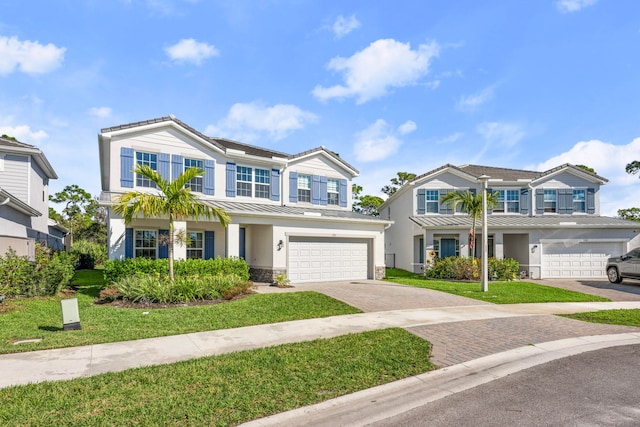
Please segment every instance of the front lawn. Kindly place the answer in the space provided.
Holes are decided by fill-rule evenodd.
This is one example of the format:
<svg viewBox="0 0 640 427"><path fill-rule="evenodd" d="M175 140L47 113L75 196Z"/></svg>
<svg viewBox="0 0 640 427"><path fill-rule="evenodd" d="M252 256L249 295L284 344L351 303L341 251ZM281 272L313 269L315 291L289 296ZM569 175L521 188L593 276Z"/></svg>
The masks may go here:
<svg viewBox="0 0 640 427"><path fill-rule="evenodd" d="M180 425L228 426L326 400L435 369L429 360L430 344L400 328L356 334L198 359L174 364L142 368L61 382L50 382L0 389L0 425L71 425L75 426Z"/></svg>
<svg viewBox="0 0 640 427"><path fill-rule="evenodd" d="M8 300L0 305L0 353L8 353L67 347L154 337L296 320L348 314L361 313L358 309L319 293L311 292L300 292L277 294L254 294L238 300L210 305L182 306L161 309L125 308L94 304L103 285L102 270L81 270L74 275L73 284L79 288L77 294L82 331L63 331L60 298L40 298ZM15 341L42 338L41 342L14 345Z"/></svg>
<svg viewBox="0 0 640 427"><path fill-rule="evenodd" d="M541 285L529 282L516 281L506 282L488 282L488 292L483 292L480 282L455 282L427 279L421 275L408 272L404 270L387 268L385 281L412 286L436 290L479 300L501 304L560 302L574 302L611 301L606 298L548 286Z"/></svg>
<svg viewBox="0 0 640 427"><path fill-rule="evenodd" d="M587 312L571 314L561 315L563 317L595 323L600 323L618 325L640 327L640 309L617 309L613 310L604 310L593 312Z"/></svg>

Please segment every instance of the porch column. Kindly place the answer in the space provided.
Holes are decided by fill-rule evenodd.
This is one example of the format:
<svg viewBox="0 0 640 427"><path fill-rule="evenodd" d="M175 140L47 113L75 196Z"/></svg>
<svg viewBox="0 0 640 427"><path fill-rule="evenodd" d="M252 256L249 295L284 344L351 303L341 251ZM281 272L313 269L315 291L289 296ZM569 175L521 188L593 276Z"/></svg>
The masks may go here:
<svg viewBox="0 0 640 427"><path fill-rule="evenodd" d="M469 251L469 233L470 232L466 231L465 232L461 232L458 237L459 239L459 249L460 257L465 258L469 257L470 252Z"/></svg>
<svg viewBox="0 0 640 427"><path fill-rule="evenodd" d="M240 253L240 228L239 224L235 223L230 223L226 228L226 257L239 257Z"/></svg>
<svg viewBox="0 0 640 427"><path fill-rule="evenodd" d="M176 239L175 236L183 234L186 238L186 233L187 225L186 221L174 221L174 260L186 259L186 246L185 242L181 242Z"/></svg>
<svg viewBox="0 0 640 427"><path fill-rule="evenodd" d="M494 257L498 259L503 259L504 257L504 233L502 232L494 232Z"/></svg>

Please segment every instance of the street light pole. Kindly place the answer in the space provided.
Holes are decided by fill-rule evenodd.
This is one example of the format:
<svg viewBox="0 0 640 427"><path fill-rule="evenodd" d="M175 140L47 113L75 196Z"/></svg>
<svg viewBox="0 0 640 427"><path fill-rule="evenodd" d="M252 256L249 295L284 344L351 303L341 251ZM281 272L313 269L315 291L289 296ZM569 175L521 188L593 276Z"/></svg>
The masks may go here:
<svg viewBox="0 0 640 427"><path fill-rule="evenodd" d="M487 185L490 177L486 175L483 175L477 178L482 182L482 267L481 271L482 275L481 282L483 292L488 292L488 235L487 212Z"/></svg>

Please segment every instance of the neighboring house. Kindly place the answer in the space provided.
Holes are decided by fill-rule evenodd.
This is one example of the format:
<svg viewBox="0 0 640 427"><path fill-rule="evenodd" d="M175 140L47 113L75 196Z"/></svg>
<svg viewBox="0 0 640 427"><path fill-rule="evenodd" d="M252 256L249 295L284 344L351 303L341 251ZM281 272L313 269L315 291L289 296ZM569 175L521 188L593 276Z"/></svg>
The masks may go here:
<svg viewBox="0 0 640 427"><path fill-rule="evenodd" d="M277 274L286 274L292 282L379 278L384 277L384 227L390 225L388 221L351 212L351 180L360 173L340 157L323 147L313 149L292 155L224 139L205 136L174 117L161 118L102 129L99 137L102 192L100 197L101 205L108 207L108 248L110 260L137 257L163 258L169 255L164 236L168 235L168 220L164 218L138 218L128 225L110 208L119 196L128 191L155 191L148 180L133 173L134 164L149 165L167 179L177 176L187 168L195 166L202 168L206 174L191 181L190 188L205 202L224 209L231 215L232 223L225 229L219 222L205 219L176 222L176 231L185 230L191 238L187 246L176 245L175 259L187 258L242 257L248 262L253 281L272 282Z"/></svg>
<svg viewBox="0 0 640 427"><path fill-rule="evenodd" d="M35 242L58 248L59 238L50 234L48 211L48 195L49 180L58 178L55 172L42 151L33 146L10 139L0 137L0 256L4 255L11 247L19 255L34 258Z"/></svg>
<svg viewBox="0 0 640 427"><path fill-rule="evenodd" d="M489 212L488 223L489 257L512 258L519 262L521 275L533 278L552 278L571 277L576 278L605 277L605 265L608 257L622 254L640 245L640 223L600 216L600 188L608 181L604 178L569 164L540 172L471 165L458 167L448 164L417 177L400 189L380 207L381 217L394 221L385 234L385 249L387 265L418 272L435 257L470 256L470 241L475 247L475 256L481 255L481 220L477 223L475 239L470 238L472 220L466 213L453 212L451 204L443 204L439 201L446 193L457 190L469 190L479 195L483 188L478 178L484 175L489 176L488 191L499 194L500 203Z"/></svg>

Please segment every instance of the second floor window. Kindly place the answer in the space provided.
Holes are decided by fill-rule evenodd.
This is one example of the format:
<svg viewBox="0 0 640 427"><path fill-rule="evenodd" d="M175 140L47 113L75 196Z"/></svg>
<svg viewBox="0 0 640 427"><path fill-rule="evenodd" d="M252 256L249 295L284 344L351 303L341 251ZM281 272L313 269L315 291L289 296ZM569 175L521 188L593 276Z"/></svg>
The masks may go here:
<svg viewBox="0 0 640 427"><path fill-rule="evenodd" d="M574 188L573 193L573 212L577 212L582 213L586 212L586 205L585 190L575 190Z"/></svg>
<svg viewBox="0 0 640 427"><path fill-rule="evenodd" d="M157 154L141 152L136 152L136 161L138 165L144 165L149 166L152 170L157 171L158 163L157 158ZM136 186L143 187L155 188L155 184L148 178L138 174L136 174Z"/></svg>
<svg viewBox="0 0 640 427"><path fill-rule="evenodd" d="M260 198L270 198L270 171L268 170L255 168L255 197Z"/></svg>
<svg viewBox="0 0 640 427"><path fill-rule="evenodd" d="M334 205L339 206L339 181L336 179L327 179L327 205Z"/></svg>
<svg viewBox="0 0 640 427"><path fill-rule="evenodd" d="M311 202L311 177L308 175L298 175L297 186L298 184L298 202Z"/></svg>
<svg viewBox="0 0 640 427"><path fill-rule="evenodd" d="M439 213L439 190L426 190L426 202L425 209L427 213Z"/></svg>
<svg viewBox="0 0 640 427"><path fill-rule="evenodd" d="M545 213L552 212L556 212L556 202L557 198L556 193L557 195L556 190L544 190L544 211Z"/></svg>
<svg viewBox="0 0 640 427"><path fill-rule="evenodd" d="M197 192L203 192L203 176L197 176L190 181L186 186L187 187L191 188L192 191ZM203 161L194 159L184 159L184 169L185 171L190 168L194 167L198 168L202 170L203 168Z"/></svg>
<svg viewBox="0 0 640 427"><path fill-rule="evenodd" d="M519 213L519 200L520 190L497 190L492 192L498 196L498 201L492 210L496 212Z"/></svg>
<svg viewBox="0 0 640 427"><path fill-rule="evenodd" d="M236 175L236 182L237 196L252 197L252 168L243 166L237 166Z"/></svg>

